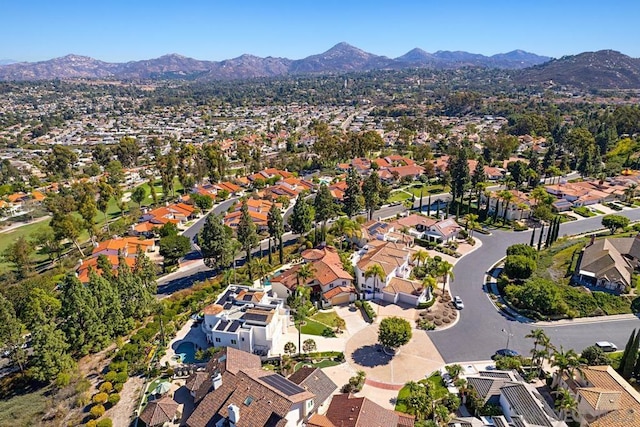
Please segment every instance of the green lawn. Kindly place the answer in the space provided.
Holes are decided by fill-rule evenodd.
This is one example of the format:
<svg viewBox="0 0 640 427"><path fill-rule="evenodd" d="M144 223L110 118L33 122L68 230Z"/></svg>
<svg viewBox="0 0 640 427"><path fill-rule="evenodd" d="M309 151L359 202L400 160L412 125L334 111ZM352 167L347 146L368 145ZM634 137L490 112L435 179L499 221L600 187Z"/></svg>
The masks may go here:
<svg viewBox="0 0 640 427"><path fill-rule="evenodd" d="M328 327L324 325L308 318L304 321L307 323L302 326L301 331L303 334L314 335L322 336L323 330Z"/></svg>
<svg viewBox="0 0 640 427"><path fill-rule="evenodd" d="M341 362L337 362L333 360L329 359L324 359L319 362L315 363L308 362L306 361L297 363L294 368L294 372L298 370L304 366L310 366L310 365L321 369L324 368L334 366L341 364Z"/></svg>
<svg viewBox="0 0 640 427"><path fill-rule="evenodd" d="M20 237L24 237L29 239L32 234L39 230L49 228L49 220L45 220L40 222L26 225L18 228L6 233L0 233L0 255L4 252L7 247ZM44 261L47 257L46 255L34 254L33 258L37 262ZM0 262L0 272L4 271L10 267L10 264L5 262Z"/></svg>
<svg viewBox="0 0 640 427"><path fill-rule="evenodd" d="M335 319L339 319L340 318L334 310L330 310L332 311L319 312L313 315L312 319L318 322L333 328Z"/></svg>
<svg viewBox="0 0 640 427"><path fill-rule="evenodd" d="M434 399L437 400L441 399L448 395L448 391L444 384L442 379L439 373L437 371L428 378L417 381L422 384L426 384L428 381L431 385L431 392ZM395 410L400 412L407 413L408 410L406 406L403 402L410 394L409 388L406 384L398 393L397 402L398 402L395 407Z"/></svg>
<svg viewBox="0 0 640 427"><path fill-rule="evenodd" d="M437 184L437 185L418 184L414 184L405 189L405 190L411 193L419 198L422 191L423 197L426 197L430 194L439 194L444 192L449 189L445 189L442 185Z"/></svg>
<svg viewBox="0 0 640 427"><path fill-rule="evenodd" d="M396 191L392 192L388 200L389 204L390 203L408 200L412 196L403 191Z"/></svg>

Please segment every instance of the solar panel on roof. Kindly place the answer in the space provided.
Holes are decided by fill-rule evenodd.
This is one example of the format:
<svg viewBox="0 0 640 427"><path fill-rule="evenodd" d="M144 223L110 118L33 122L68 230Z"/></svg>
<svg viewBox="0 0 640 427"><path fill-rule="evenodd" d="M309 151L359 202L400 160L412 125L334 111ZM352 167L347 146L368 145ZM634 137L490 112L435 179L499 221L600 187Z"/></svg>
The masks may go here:
<svg viewBox="0 0 640 427"><path fill-rule="evenodd" d="M241 322L234 320L231 324L228 329L228 332L234 332L241 326Z"/></svg>
<svg viewBox="0 0 640 427"><path fill-rule="evenodd" d="M299 386L280 375L276 374L265 376L258 379L266 384L267 384L280 391L286 395L291 396L304 392L305 390Z"/></svg>
<svg viewBox="0 0 640 427"><path fill-rule="evenodd" d="M215 330L220 331L226 330L225 329L229 322L224 320L222 320L218 325Z"/></svg>

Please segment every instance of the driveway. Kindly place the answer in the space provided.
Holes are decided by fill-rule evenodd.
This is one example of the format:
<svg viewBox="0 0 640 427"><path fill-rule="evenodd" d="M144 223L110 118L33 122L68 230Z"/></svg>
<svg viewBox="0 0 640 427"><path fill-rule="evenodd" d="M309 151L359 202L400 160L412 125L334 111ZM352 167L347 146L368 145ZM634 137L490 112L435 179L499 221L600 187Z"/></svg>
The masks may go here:
<svg viewBox="0 0 640 427"><path fill-rule="evenodd" d="M397 390L409 381L419 379L443 366L444 361L427 334L423 331L414 329L412 338L408 344L402 347L397 355L391 356L384 353L378 343L378 324L373 324L354 335L346 344L345 355L347 361L355 371L362 370L367 373L367 384L379 388L393 389Z"/></svg>

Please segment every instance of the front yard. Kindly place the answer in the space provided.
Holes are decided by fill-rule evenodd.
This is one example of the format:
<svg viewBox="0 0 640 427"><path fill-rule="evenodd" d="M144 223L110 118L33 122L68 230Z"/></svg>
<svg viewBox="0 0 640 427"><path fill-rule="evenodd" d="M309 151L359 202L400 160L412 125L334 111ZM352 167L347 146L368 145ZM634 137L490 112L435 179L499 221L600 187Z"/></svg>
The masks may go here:
<svg viewBox="0 0 640 427"><path fill-rule="evenodd" d="M423 384L429 383L430 392L433 399L437 401L447 396L449 392L444 384L441 376L437 371L427 378L418 381L418 383ZM404 402L410 396L410 389L408 385L406 385L399 391L395 410L399 412L408 413L408 408Z"/></svg>

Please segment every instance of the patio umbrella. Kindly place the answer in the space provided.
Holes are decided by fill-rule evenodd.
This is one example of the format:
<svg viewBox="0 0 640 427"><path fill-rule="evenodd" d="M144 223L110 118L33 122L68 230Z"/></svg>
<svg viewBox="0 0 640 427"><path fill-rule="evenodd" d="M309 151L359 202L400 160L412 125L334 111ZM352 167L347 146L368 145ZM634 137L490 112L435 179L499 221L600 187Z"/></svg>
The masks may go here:
<svg viewBox="0 0 640 427"><path fill-rule="evenodd" d="M155 388L153 393L156 394L163 394L167 393L170 389L171 387L171 383L166 381L162 381L164 382L159 383L156 388Z"/></svg>

